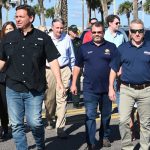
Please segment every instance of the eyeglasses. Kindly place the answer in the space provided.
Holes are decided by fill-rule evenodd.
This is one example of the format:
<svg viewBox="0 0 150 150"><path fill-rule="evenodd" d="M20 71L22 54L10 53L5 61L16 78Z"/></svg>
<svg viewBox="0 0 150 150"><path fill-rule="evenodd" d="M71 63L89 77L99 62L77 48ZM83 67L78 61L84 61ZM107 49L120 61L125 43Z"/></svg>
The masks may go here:
<svg viewBox="0 0 150 150"><path fill-rule="evenodd" d="M135 33L139 32L137 33L144 33L144 29L130 29L130 32L135 34Z"/></svg>
<svg viewBox="0 0 150 150"><path fill-rule="evenodd" d="M114 24L119 25L120 25L120 22L117 22Z"/></svg>
<svg viewBox="0 0 150 150"><path fill-rule="evenodd" d="M94 31L93 30L92 34L97 34L95 33L100 34L104 33L102 32L104 31L96 31L98 32Z"/></svg>

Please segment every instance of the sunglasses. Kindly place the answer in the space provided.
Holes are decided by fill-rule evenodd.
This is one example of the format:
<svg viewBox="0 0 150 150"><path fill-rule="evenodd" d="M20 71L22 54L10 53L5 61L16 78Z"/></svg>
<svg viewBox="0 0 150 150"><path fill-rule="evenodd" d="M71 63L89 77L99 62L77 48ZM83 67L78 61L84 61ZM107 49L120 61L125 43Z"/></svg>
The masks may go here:
<svg viewBox="0 0 150 150"><path fill-rule="evenodd" d="M130 29L130 32L135 34L135 33L139 32L137 33L144 33L144 29Z"/></svg>
<svg viewBox="0 0 150 150"><path fill-rule="evenodd" d="M120 25L120 22L117 22L114 24L119 25Z"/></svg>
<svg viewBox="0 0 150 150"><path fill-rule="evenodd" d="M104 31L96 31L98 32L94 31L93 30L92 34L97 34L95 33L100 34L104 33L102 32Z"/></svg>

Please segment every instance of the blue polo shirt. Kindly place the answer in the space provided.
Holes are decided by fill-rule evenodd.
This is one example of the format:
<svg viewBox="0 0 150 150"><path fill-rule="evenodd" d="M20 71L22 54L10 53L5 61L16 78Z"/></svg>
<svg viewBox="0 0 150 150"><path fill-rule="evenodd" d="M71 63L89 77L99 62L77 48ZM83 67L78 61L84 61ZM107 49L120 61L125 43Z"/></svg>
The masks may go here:
<svg viewBox="0 0 150 150"><path fill-rule="evenodd" d="M109 76L111 65L112 65L114 61L113 59L118 52L116 47L115 44L111 43L107 41L105 41L99 46L95 45L93 42L89 42L84 44L78 49L77 58L75 64L77 66L82 68L83 66L84 70L84 74L83 87L83 91L91 91L95 93L103 93L108 92L109 80Z"/></svg>
<svg viewBox="0 0 150 150"><path fill-rule="evenodd" d="M150 42L144 41L142 45L139 47L138 48L134 46L131 42L128 42L123 44L118 47L119 55L117 62L113 69L114 70L116 71L119 70L119 65L122 66L122 71L121 80L128 83L133 84L141 84L145 83L150 82Z"/></svg>

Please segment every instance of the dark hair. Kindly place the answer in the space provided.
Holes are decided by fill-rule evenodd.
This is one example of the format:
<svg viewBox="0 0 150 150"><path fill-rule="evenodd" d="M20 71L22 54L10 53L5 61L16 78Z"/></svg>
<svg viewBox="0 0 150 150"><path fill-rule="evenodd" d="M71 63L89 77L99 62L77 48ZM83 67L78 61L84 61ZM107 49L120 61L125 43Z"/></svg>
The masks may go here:
<svg viewBox="0 0 150 150"><path fill-rule="evenodd" d="M98 21L97 18L92 18L89 20L90 24L92 20L94 20Z"/></svg>
<svg viewBox="0 0 150 150"><path fill-rule="evenodd" d="M52 26L55 22L59 22L63 24L64 26L65 23L63 19L61 18L54 18L52 21Z"/></svg>
<svg viewBox="0 0 150 150"><path fill-rule="evenodd" d="M91 26L94 27L92 26L98 27L102 27L103 29L103 33L105 30L103 23L100 21L98 21L96 22Z"/></svg>
<svg viewBox="0 0 150 150"><path fill-rule="evenodd" d="M5 23L4 23L1 30L1 37L2 39L5 35L5 30L7 26L7 25L11 25L15 30L16 28L16 26L14 22L10 21L9 21Z"/></svg>
<svg viewBox="0 0 150 150"><path fill-rule="evenodd" d="M34 21L35 17L35 13L34 8L29 5L23 4L25 5L18 5L20 6L16 7L16 11L22 9L27 11L27 15L30 17L33 16L33 20L32 23Z"/></svg>
<svg viewBox="0 0 150 150"><path fill-rule="evenodd" d="M106 22L109 27L109 23L114 21L115 17L116 18L120 21L120 18L116 15L113 15L113 14L106 17Z"/></svg>

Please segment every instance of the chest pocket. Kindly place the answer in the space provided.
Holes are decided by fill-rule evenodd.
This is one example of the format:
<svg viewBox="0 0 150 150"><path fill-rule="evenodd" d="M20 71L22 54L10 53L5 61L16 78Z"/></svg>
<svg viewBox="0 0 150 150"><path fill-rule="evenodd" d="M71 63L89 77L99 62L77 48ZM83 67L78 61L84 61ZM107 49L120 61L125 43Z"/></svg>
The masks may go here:
<svg viewBox="0 0 150 150"><path fill-rule="evenodd" d="M4 45L4 49L7 57L8 57L12 56L15 50L17 49L18 43L17 41L8 41L10 42L5 42Z"/></svg>
<svg viewBox="0 0 150 150"><path fill-rule="evenodd" d="M33 56L39 57L42 53L43 51L43 44L44 46L43 41L32 41L34 42L30 42L29 47L29 49L31 49L33 53Z"/></svg>

